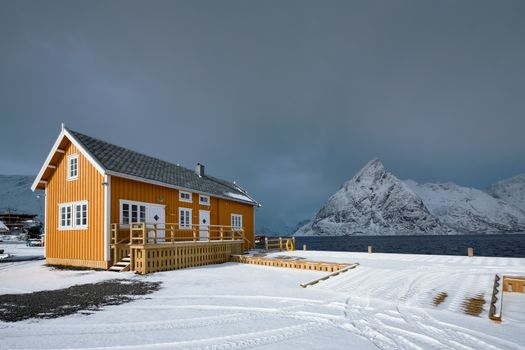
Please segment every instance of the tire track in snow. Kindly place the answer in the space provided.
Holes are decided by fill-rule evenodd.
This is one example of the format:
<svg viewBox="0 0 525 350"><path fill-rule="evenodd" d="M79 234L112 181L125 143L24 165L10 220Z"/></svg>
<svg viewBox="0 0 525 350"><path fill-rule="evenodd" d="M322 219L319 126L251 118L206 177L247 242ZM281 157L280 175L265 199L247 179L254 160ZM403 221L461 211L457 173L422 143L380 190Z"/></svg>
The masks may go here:
<svg viewBox="0 0 525 350"><path fill-rule="evenodd" d="M307 323L274 329L227 336L207 338L198 340L180 341L148 344L132 345L118 345L103 347L70 348L76 350L139 350L183 349L204 350L228 350L252 348L258 346L277 343L292 338L299 337L307 333L320 331L331 327L327 324L314 322Z"/></svg>

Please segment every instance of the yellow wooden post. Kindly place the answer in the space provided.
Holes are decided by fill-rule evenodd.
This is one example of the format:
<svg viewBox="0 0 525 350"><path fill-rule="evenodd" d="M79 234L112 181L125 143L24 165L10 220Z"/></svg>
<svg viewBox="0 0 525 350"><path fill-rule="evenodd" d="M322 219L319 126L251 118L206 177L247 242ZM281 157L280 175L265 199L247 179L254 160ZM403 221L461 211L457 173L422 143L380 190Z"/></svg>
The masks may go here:
<svg viewBox="0 0 525 350"><path fill-rule="evenodd" d="M135 258L134 253L135 253L133 248L130 248L130 271L134 271L135 269Z"/></svg>
<svg viewBox="0 0 525 350"><path fill-rule="evenodd" d="M283 238L279 237L279 250L282 251L283 250L282 243L282 239Z"/></svg>
<svg viewBox="0 0 525 350"><path fill-rule="evenodd" d="M174 225L170 225L170 233L171 243L175 242L174 241Z"/></svg>
<svg viewBox="0 0 525 350"><path fill-rule="evenodd" d="M153 237L153 243L156 244L157 244L157 224L154 224L153 227L154 234Z"/></svg>
<svg viewBox="0 0 525 350"><path fill-rule="evenodd" d="M146 225L145 223L141 223L142 227L141 225L142 231L142 243L144 246L147 242L147 232Z"/></svg>
<svg viewBox="0 0 525 350"><path fill-rule="evenodd" d="M194 243L197 239L197 235L196 228L194 225L192 228L193 238Z"/></svg>
<svg viewBox="0 0 525 350"><path fill-rule="evenodd" d="M220 240L223 241L224 237L223 228L221 225L220 230Z"/></svg>

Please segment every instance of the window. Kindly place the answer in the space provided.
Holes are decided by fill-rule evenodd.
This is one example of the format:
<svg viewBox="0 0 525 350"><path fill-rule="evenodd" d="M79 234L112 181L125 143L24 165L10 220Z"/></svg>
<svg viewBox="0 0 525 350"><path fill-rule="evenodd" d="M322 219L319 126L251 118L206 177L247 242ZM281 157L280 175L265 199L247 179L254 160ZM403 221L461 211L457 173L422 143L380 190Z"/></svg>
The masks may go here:
<svg viewBox="0 0 525 350"><path fill-rule="evenodd" d="M209 206L210 204L210 197L205 195L199 195L199 204Z"/></svg>
<svg viewBox="0 0 525 350"><path fill-rule="evenodd" d="M192 201L192 194L190 192L180 191L179 192L179 199L180 201L189 202L191 203Z"/></svg>
<svg viewBox="0 0 525 350"><path fill-rule="evenodd" d="M88 228L88 205L87 201L80 201L82 202L64 203L59 205L59 229L63 230L84 229Z"/></svg>
<svg viewBox="0 0 525 350"><path fill-rule="evenodd" d="M179 208L179 229L191 229L192 221L191 209L185 208Z"/></svg>
<svg viewBox="0 0 525 350"><path fill-rule="evenodd" d="M121 201L121 214L120 216L122 224L127 224L134 223L145 222L146 212L146 206L141 204L125 201Z"/></svg>
<svg viewBox="0 0 525 350"><path fill-rule="evenodd" d="M231 214L231 225L233 228L234 229L242 230L242 215L236 214Z"/></svg>
<svg viewBox="0 0 525 350"><path fill-rule="evenodd" d="M78 156L77 154L73 154L68 157L68 174L67 179L69 180L73 180L78 178Z"/></svg>

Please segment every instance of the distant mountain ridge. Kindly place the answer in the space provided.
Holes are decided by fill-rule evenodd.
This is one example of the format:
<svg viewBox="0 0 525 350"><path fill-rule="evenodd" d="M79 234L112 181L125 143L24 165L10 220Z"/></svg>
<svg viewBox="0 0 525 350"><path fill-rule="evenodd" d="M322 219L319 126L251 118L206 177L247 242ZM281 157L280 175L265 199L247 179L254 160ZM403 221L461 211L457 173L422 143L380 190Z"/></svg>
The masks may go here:
<svg viewBox="0 0 525 350"><path fill-rule="evenodd" d="M386 171L380 160L374 159L368 163L350 180L344 183L340 190L330 197L312 220L294 233L299 236L382 235L435 235L481 233L501 233L525 231L525 212L501 198L496 198L480 190L460 186L453 183L437 184L419 184L411 180L403 181ZM504 197L505 191L500 189L507 186L499 185L500 196ZM516 187L516 181L512 181L512 188ZM519 199L520 196L513 192L513 196Z"/></svg>
<svg viewBox="0 0 525 350"><path fill-rule="evenodd" d="M501 199L525 212L525 174L521 174L511 178L499 181L492 185L487 188L486 192L496 198Z"/></svg>
<svg viewBox="0 0 525 350"><path fill-rule="evenodd" d="M43 215L44 209L44 197L42 191L32 192L31 185L34 180L34 176L20 175L0 175L0 212L4 212L9 211L14 212ZM36 197L40 195L40 199Z"/></svg>

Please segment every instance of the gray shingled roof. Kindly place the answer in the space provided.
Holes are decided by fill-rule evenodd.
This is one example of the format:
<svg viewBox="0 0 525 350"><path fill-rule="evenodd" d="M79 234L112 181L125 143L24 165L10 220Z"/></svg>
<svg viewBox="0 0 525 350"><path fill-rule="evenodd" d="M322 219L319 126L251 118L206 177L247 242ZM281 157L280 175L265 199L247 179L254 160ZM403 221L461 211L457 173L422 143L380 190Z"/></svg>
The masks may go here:
<svg viewBox="0 0 525 350"><path fill-rule="evenodd" d="M69 129L68 130L91 154L108 171L124 174L155 181L183 188L194 191L223 197L227 197L249 203L255 205L259 204L247 195L241 188L230 182L207 175L200 177L192 170L109 143L83 134Z"/></svg>

